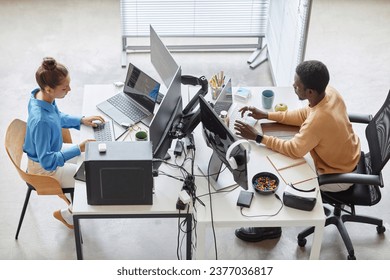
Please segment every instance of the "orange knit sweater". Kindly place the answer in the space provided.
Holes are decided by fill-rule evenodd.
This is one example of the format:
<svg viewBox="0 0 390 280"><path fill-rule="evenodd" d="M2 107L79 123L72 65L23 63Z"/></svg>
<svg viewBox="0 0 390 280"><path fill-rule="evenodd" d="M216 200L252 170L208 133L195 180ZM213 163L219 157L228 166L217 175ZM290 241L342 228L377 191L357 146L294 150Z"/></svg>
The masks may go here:
<svg viewBox="0 0 390 280"><path fill-rule="evenodd" d="M324 99L311 109L308 105L304 108L296 110L284 112L270 112L268 116L269 119L285 124L300 126L299 133L293 138L289 140L283 140L270 136L264 135L262 142L269 148L293 158L304 157L309 151L319 174L339 173L350 172L356 167L360 157L360 141L358 137L354 132L348 117L345 104L341 96L335 89L328 87Z"/></svg>

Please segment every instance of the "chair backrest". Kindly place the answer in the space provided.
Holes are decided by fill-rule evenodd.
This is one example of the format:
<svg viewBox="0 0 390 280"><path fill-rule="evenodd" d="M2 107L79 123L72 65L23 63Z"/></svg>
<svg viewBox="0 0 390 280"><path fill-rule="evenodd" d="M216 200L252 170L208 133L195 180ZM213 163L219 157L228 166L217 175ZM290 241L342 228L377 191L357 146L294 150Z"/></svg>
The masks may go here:
<svg viewBox="0 0 390 280"><path fill-rule="evenodd" d="M14 119L10 124L7 129L5 139L5 145L6 151L10 159L17 170L22 180L34 187L38 194L43 195L57 195L68 202L70 201L65 197L60 184L55 178L50 176L42 175L31 174L27 173L21 169L21 163L23 156L23 148L24 140L26 132L26 122L19 119Z"/></svg>
<svg viewBox="0 0 390 280"><path fill-rule="evenodd" d="M366 136L370 152L372 174L379 175L381 171L388 161L390 157L390 89L388 95L384 103L381 108L366 127Z"/></svg>

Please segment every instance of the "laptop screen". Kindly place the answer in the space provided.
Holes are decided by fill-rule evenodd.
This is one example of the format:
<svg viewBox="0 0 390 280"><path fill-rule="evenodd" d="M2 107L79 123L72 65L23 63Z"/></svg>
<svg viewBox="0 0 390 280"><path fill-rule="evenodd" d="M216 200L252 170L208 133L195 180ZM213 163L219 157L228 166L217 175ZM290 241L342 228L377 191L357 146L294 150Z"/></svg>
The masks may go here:
<svg viewBox="0 0 390 280"><path fill-rule="evenodd" d="M132 98L149 111L153 112L156 101L160 88L160 84L130 62L129 66L124 87L124 93Z"/></svg>

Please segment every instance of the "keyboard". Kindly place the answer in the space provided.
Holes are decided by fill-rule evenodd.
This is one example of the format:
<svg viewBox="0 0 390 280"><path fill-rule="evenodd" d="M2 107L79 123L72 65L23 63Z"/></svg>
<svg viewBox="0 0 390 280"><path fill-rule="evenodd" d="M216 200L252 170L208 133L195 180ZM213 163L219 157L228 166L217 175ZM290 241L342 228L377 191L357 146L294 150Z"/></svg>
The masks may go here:
<svg viewBox="0 0 390 280"><path fill-rule="evenodd" d="M107 100L107 101L115 107L124 114L135 122L138 122L143 119L147 117L148 115L136 106L128 99L120 94L117 94L112 97Z"/></svg>
<svg viewBox="0 0 390 280"><path fill-rule="evenodd" d="M247 116L245 113L243 117L241 117L241 112L238 111L238 108L234 108L236 109L232 111L230 115L229 128L231 131L235 132L234 125L235 121L238 120L242 121L249 124L249 125L253 126L256 124L257 120L251 117Z"/></svg>
<svg viewBox="0 0 390 280"><path fill-rule="evenodd" d="M93 127L95 141L114 141L114 137L113 132L112 123L108 121L104 122L106 123L97 124L99 125L97 127Z"/></svg>

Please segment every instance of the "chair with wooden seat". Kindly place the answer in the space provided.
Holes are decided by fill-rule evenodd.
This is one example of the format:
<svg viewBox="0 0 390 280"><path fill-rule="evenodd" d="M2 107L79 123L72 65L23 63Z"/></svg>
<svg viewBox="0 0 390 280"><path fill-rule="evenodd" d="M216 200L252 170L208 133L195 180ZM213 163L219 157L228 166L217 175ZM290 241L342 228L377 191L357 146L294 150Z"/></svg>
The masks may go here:
<svg viewBox="0 0 390 280"><path fill-rule="evenodd" d="M5 139L5 147L8 155L16 169L20 177L27 185L27 191L19 222L15 238L17 240L32 190L36 191L38 195L57 195L65 201L69 205L73 199L74 188L70 188L62 189L58 180L51 176L30 174L20 168L23 156L23 147L26 130L26 122L19 119L14 119L7 128ZM72 143L71 133L67 128L62 130L64 144L65 143ZM66 193L70 193L71 201L67 198Z"/></svg>

